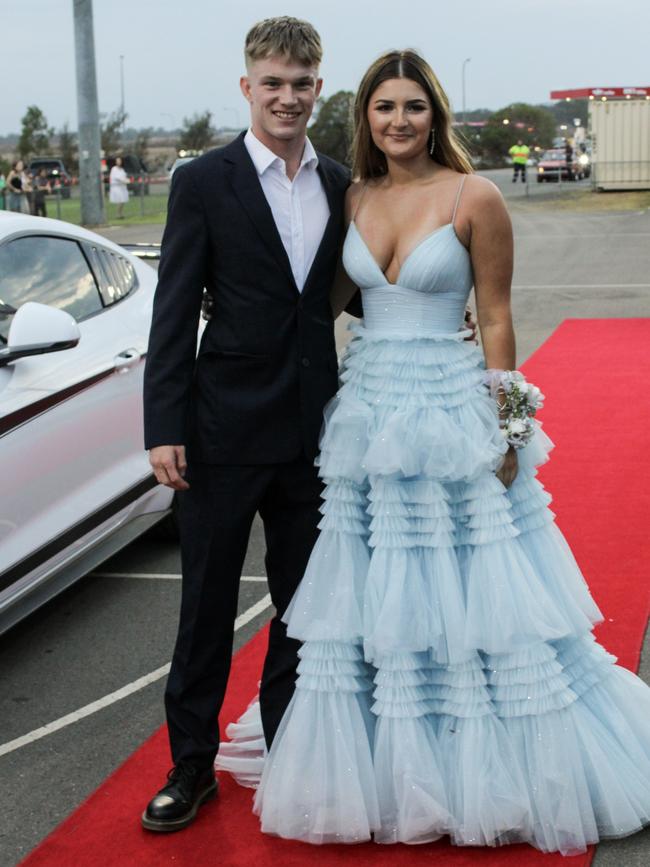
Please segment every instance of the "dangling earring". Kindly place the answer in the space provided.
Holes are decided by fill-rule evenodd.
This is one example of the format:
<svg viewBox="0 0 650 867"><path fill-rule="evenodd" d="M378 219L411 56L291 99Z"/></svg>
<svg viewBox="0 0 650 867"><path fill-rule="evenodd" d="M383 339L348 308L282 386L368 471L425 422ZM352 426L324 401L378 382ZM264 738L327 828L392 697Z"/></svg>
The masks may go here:
<svg viewBox="0 0 650 867"><path fill-rule="evenodd" d="M435 145L435 130L433 127L431 131L431 135L430 154L433 156Z"/></svg>

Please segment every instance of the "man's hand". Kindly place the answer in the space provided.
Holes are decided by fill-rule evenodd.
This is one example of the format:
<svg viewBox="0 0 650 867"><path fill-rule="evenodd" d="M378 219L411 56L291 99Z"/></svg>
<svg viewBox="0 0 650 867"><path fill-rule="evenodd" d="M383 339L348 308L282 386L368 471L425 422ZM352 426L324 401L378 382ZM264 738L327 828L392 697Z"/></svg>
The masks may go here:
<svg viewBox="0 0 650 867"><path fill-rule="evenodd" d="M212 315L214 304L214 300L213 296L204 289L203 294L201 308L201 313L202 317L205 321L209 321L212 319Z"/></svg>
<svg viewBox="0 0 650 867"><path fill-rule="evenodd" d="M465 313L464 322L465 328L471 330L472 334L464 339L467 341L473 341L478 343L477 338L477 324L472 317L472 313L471 309L467 306Z"/></svg>
<svg viewBox="0 0 650 867"><path fill-rule="evenodd" d="M183 477L187 468L185 453L185 447L181 445L174 446L160 446L152 448L149 453L149 459L156 478L158 482L175 490L186 490L190 487Z"/></svg>

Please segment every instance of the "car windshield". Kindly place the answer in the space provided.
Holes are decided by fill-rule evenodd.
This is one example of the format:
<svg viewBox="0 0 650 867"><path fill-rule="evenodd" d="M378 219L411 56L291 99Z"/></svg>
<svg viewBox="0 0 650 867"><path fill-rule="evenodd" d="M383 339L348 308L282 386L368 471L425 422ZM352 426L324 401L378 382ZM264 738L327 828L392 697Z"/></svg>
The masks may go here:
<svg viewBox="0 0 650 867"><path fill-rule="evenodd" d="M565 154L564 150L555 149L553 150L549 150L544 153L542 157L543 160L561 160L565 159Z"/></svg>

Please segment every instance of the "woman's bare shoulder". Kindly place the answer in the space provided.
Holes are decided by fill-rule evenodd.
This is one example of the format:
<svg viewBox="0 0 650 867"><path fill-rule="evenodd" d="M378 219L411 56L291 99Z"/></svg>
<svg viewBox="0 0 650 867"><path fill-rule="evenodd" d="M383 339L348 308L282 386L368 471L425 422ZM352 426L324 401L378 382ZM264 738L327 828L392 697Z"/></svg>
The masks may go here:
<svg viewBox="0 0 650 867"><path fill-rule="evenodd" d="M346 222L350 221L362 194L366 186L366 181L354 180L347 189L345 197L345 212Z"/></svg>
<svg viewBox="0 0 650 867"><path fill-rule="evenodd" d="M504 200L502 194L497 186L487 178L478 174L473 173L466 176L463 195L471 198L476 204L493 205L498 203L502 204Z"/></svg>

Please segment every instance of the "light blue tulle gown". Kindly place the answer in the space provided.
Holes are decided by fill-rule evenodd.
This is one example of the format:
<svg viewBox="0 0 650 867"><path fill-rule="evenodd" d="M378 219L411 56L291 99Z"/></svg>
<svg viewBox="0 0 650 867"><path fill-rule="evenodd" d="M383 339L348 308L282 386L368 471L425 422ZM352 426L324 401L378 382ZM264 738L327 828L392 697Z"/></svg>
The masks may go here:
<svg viewBox="0 0 650 867"><path fill-rule="evenodd" d="M538 426L533 441L519 452L519 476L508 490L494 475L505 451L494 402L484 385L484 356L461 329L473 278L469 254L456 235L453 220L423 239L404 262L395 285L388 283L353 221L344 244L344 266L363 294L364 317L343 359L340 391L327 409L318 466L326 484L321 531L303 580L285 616L289 635L303 641L296 691L265 762L254 804L264 832L315 843L363 841L421 843L447 835L458 845L494 845L523 840L545 851L578 852L601 837L631 834L650 820L650 690L594 641L591 626L602 619L549 507L550 498L536 478L536 466L544 462L552 444Z"/></svg>

